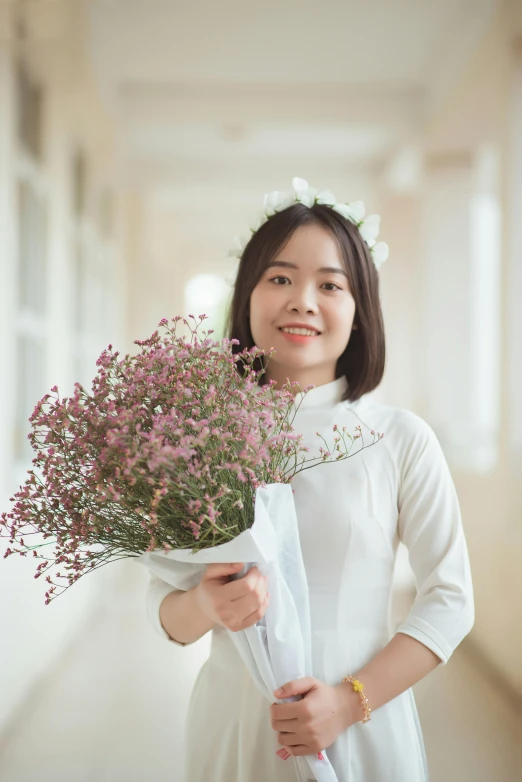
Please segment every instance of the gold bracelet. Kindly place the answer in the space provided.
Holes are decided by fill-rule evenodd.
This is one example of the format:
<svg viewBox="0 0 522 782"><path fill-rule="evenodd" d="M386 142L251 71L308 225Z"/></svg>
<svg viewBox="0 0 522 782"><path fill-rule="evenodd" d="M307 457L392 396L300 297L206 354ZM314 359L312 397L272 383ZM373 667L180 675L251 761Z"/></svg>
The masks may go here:
<svg viewBox="0 0 522 782"><path fill-rule="evenodd" d="M353 676L349 675L343 678L342 683L347 683L348 682L352 684L354 691L358 693L361 701L361 704L364 710L364 717L361 722L365 723L371 719L371 709L368 700L363 692L364 688L364 684L358 679L355 679Z"/></svg>

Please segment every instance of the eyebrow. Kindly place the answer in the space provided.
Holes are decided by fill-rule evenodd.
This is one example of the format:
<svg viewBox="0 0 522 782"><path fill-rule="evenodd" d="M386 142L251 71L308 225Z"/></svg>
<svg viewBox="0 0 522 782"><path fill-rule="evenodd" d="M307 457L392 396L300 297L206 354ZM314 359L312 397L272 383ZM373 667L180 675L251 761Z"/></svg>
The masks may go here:
<svg viewBox="0 0 522 782"><path fill-rule="evenodd" d="M297 265L286 261L276 260L278 261L273 261L268 264L267 269L273 267L279 267L296 269L300 268ZM344 275L346 277L348 276L345 270L340 267L323 267L317 270L321 273L335 273Z"/></svg>

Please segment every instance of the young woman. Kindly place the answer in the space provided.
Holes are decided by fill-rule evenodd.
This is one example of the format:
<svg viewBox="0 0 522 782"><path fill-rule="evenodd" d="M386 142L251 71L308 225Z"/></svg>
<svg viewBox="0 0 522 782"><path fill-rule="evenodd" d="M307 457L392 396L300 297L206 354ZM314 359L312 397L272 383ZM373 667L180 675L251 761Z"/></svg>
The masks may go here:
<svg viewBox="0 0 522 782"><path fill-rule="evenodd" d="M474 624L474 605L469 561L456 492L443 452L429 424L410 411L379 403L368 395L382 380L385 361L385 338L379 296L378 266L383 259L383 246L375 244L377 216L364 219L363 204L338 205L331 194L316 194L301 180L294 180L294 193L267 195L268 214L242 250L230 315L230 336L239 339L238 350L256 345L267 351L275 349L262 380L299 381L298 402L302 402L293 425L316 454L322 443L316 432L329 439L334 423L354 434L358 425L364 442L371 442L374 431L386 436L347 460L318 466L297 476L292 482L310 596L314 676L290 682L267 703L248 675L226 630L243 630L263 617L269 599L266 584L256 567L240 580L228 580L243 564L209 565L199 585L188 592L173 591L171 586L153 577L147 595L148 614L159 633L174 643L188 646L212 629L211 652L196 681L188 713L185 782L293 782L300 778L292 757L326 751L340 782L425 782L428 777L422 734L411 687L449 657ZM389 629L390 590L399 540L407 546L418 594L405 621L397 628ZM305 697L295 702L274 703L298 693ZM302 390L313 383L315 387L303 397Z"/></svg>

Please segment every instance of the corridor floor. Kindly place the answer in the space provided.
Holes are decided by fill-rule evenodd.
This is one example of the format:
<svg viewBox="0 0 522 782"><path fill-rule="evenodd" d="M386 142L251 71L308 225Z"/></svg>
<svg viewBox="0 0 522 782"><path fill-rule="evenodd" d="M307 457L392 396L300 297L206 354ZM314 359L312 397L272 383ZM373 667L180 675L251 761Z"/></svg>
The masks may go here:
<svg viewBox="0 0 522 782"><path fill-rule="evenodd" d="M183 720L194 679L209 650L207 637L188 648L174 647L155 635L144 614L143 601L147 573L135 565L126 587L126 599L107 608L39 687L0 740L0 782L191 782L182 778ZM470 656L459 647L446 667L440 667L414 689L422 722L432 782L519 782L522 778L522 713L492 685Z"/></svg>

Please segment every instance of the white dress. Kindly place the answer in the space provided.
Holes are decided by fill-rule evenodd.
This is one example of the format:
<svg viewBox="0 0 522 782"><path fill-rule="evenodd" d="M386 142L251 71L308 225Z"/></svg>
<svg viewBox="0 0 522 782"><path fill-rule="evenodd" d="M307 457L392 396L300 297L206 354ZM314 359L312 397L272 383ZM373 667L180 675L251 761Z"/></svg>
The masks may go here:
<svg viewBox="0 0 522 782"><path fill-rule="evenodd" d="M314 432L318 431L332 444L334 422L354 435L359 424L365 446L373 441L371 430L384 433L384 438L348 459L332 464L321 464L299 474L292 482L304 561L310 593L313 675L329 684L338 684L347 673L355 674L377 654L394 636L389 627L390 591L399 539L407 546L418 592L408 617L396 631L410 635L430 648L444 664L474 624L474 602L469 560L455 487L439 442L429 425L411 411L379 403L366 396L353 403L339 401L347 385L344 377L309 391L294 420L294 429L304 434L304 442L316 452L323 444ZM283 761L275 753L280 747L270 722L269 703L255 687L226 631L218 626L212 631L211 654L198 674L187 715L185 782L296 782L298 778L293 758ZM352 725L326 750L340 782L425 782L429 779L421 729L411 688L373 712L370 723ZM173 587L152 576L147 594L147 613L158 633L169 639L159 620L159 604ZM362 448L358 438L352 450Z"/></svg>

